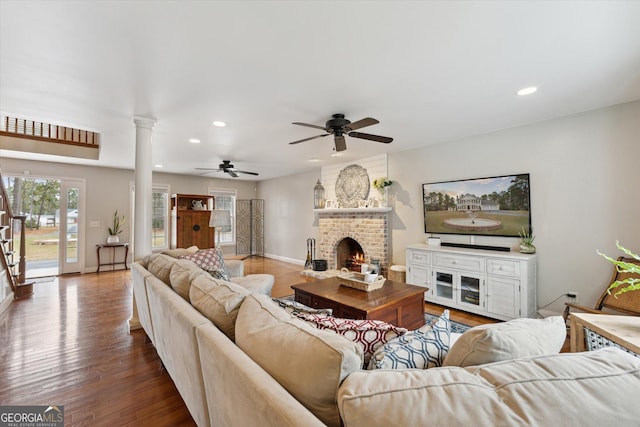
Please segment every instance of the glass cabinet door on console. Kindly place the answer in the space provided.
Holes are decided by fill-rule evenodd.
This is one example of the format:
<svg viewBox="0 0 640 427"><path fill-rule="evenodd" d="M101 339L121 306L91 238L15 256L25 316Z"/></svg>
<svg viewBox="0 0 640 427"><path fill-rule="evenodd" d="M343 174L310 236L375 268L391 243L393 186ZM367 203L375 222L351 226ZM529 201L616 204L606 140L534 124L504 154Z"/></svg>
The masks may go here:
<svg viewBox="0 0 640 427"><path fill-rule="evenodd" d="M433 279L434 287L432 296L434 300L443 304L467 305L477 307L484 307L484 280L481 274L467 273L463 273L441 269L434 268L433 273Z"/></svg>
<svg viewBox="0 0 640 427"><path fill-rule="evenodd" d="M434 282L435 286L434 287L433 297L450 303L456 301L455 291L454 284L455 286L454 279L455 273L451 272L438 270L433 271Z"/></svg>
<svg viewBox="0 0 640 427"><path fill-rule="evenodd" d="M475 307L485 307L484 297L485 293L484 284L484 280L481 275L470 273L458 273L459 281L459 286L458 303L462 305L467 305Z"/></svg>

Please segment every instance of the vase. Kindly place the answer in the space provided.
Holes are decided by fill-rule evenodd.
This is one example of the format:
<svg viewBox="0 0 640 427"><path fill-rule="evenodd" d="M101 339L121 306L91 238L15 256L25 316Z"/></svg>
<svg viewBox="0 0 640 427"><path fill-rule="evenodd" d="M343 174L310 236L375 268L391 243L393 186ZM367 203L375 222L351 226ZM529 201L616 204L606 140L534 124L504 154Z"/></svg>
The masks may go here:
<svg viewBox="0 0 640 427"><path fill-rule="evenodd" d="M380 197L381 195L379 206L382 207L387 207L388 205L388 189L387 187L383 187L385 188L379 189Z"/></svg>
<svg viewBox="0 0 640 427"><path fill-rule="evenodd" d="M521 244L520 247L520 251L521 253L530 254L534 254L536 251L536 247L533 245L529 245Z"/></svg>
<svg viewBox="0 0 640 427"><path fill-rule="evenodd" d="M109 235L107 238L107 244L114 244L119 243L119 236L117 235Z"/></svg>

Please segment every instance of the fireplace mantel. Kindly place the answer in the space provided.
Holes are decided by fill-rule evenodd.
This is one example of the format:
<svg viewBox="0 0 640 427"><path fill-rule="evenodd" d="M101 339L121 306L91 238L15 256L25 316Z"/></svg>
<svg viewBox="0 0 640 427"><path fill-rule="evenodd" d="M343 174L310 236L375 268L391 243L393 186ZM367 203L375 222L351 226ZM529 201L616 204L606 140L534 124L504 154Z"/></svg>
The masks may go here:
<svg viewBox="0 0 640 427"><path fill-rule="evenodd" d="M381 207L377 208L333 208L317 209L313 209L314 213L320 213L318 214L327 213L365 213L363 214L372 213L383 213L392 211L392 207Z"/></svg>

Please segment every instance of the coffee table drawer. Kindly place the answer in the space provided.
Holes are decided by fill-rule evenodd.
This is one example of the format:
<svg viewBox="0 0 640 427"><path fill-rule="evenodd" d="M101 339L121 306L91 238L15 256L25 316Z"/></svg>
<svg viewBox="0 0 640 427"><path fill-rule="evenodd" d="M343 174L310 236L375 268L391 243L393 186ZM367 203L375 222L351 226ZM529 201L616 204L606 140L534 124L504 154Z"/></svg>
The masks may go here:
<svg viewBox="0 0 640 427"><path fill-rule="evenodd" d="M316 309L332 309L334 316L339 316L340 303L334 301L320 297L304 293L296 292L295 297L296 301L303 304Z"/></svg>

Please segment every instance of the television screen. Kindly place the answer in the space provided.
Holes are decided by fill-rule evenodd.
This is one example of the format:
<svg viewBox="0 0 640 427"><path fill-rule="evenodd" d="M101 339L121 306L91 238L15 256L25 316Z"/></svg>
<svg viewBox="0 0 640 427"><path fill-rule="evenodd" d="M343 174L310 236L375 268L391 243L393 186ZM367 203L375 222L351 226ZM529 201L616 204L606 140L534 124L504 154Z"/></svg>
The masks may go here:
<svg viewBox="0 0 640 427"><path fill-rule="evenodd" d="M512 175L431 183L423 184L424 225L426 233L443 234L459 234L516 237L524 230L531 233L530 188L529 174Z"/></svg>

